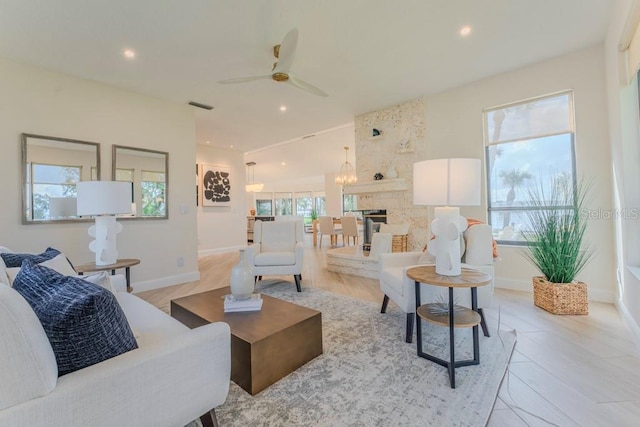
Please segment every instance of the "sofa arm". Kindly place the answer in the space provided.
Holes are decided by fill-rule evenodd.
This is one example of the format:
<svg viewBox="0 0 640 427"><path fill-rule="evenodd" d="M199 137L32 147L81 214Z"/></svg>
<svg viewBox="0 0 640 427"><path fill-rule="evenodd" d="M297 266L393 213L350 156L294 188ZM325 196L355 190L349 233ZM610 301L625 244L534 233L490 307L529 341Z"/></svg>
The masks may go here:
<svg viewBox="0 0 640 427"><path fill-rule="evenodd" d="M424 252L403 252L399 253L385 253L381 254L379 259L380 263L380 269L395 267L402 267L410 265L414 265L418 263L418 260L423 253Z"/></svg>
<svg viewBox="0 0 640 427"><path fill-rule="evenodd" d="M304 251L304 246L302 242L297 242L295 248L296 265L302 266L303 265Z"/></svg>
<svg viewBox="0 0 640 427"><path fill-rule="evenodd" d="M41 398L33 399L0 412L0 425L95 426L116 426L147 425L173 427L182 426L224 402L228 393L230 374L230 330L227 324L219 322L188 330L168 340L156 340L119 356L61 377L55 389L49 394Z"/></svg>
<svg viewBox="0 0 640 427"><path fill-rule="evenodd" d="M117 275L113 275L109 276L111 283L112 287L118 292L123 292L127 291L126 281L126 277L124 275L120 274L115 274Z"/></svg>

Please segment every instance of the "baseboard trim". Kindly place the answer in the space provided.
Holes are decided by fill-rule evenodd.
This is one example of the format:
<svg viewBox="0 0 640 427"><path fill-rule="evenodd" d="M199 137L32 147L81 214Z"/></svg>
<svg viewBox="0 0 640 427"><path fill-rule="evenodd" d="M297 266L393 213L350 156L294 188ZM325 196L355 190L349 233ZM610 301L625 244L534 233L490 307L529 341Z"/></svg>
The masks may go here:
<svg viewBox="0 0 640 427"><path fill-rule="evenodd" d="M494 285L497 288L521 291L533 294L533 286L531 280L514 279L501 277L496 277ZM614 303L615 301L613 292L600 290L595 290L588 287L588 297L590 301L609 303Z"/></svg>
<svg viewBox="0 0 640 427"><path fill-rule="evenodd" d="M211 255L235 252L239 250L247 247L247 245L237 245L239 246L235 246L220 248L209 249L199 250L198 253L198 257L200 258Z"/></svg>
<svg viewBox="0 0 640 427"><path fill-rule="evenodd" d="M189 282L200 280L200 275L199 271L190 272L151 280L133 283L132 285L135 293L156 289Z"/></svg>
<svg viewBox="0 0 640 427"><path fill-rule="evenodd" d="M631 333L633 340L638 348L640 348L640 326L635 320L632 316L623 302L620 299L616 299L615 305L620 313L624 323L626 323Z"/></svg>

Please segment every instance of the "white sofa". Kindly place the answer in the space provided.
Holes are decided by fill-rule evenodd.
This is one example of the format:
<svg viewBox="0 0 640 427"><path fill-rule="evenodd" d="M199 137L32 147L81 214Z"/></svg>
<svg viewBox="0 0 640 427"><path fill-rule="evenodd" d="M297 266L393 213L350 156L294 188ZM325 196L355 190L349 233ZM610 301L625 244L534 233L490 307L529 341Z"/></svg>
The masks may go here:
<svg viewBox="0 0 640 427"><path fill-rule="evenodd" d="M381 290L384 294L381 313L385 313L389 299L398 305L400 309L407 313L406 322L406 333L405 342L412 343L413 327L415 321L416 302L415 293L415 283L405 275L407 270L416 266L433 264L434 260L432 256L424 252L385 253L380 256L380 274L379 278ZM464 232L461 242L464 246L462 261L462 267L475 269L490 274L492 278L491 284L479 287L477 291L478 311L482 318L481 326L485 336L490 336L484 315L483 309L491 305L494 290L493 241L490 225L478 224L470 227ZM444 302L448 301L448 288L423 284L421 288L421 303L440 301ZM455 303L471 308L471 300L469 288L454 289Z"/></svg>
<svg viewBox="0 0 640 427"><path fill-rule="evenodd" d="M230 378L230 329L226 323L214 323L191 330L160 310L132 294L126 293L124 276L112 276L112 283L118 291L116 296L136 336L138 348L102 362L59 377L54 353L43 328L31 307L21 295L5 283L0 283L0 426L58 427L85 426L98 427L152 426L181 427L200 417L206 425L216 424L214 408L225 402L228 391ZM0 282L8 281L4 271L0 271Z"/></svg>

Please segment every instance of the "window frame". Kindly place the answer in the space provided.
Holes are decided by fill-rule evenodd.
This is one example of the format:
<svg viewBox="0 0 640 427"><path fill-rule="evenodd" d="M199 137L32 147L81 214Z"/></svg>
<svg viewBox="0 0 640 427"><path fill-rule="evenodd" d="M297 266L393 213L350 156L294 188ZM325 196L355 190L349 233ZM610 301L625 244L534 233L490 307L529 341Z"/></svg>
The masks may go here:
<svg viewBox="0 0 640 427"><path fill-rule="evenodd" d="M574 94L573 90L565 90L520 101L483 109L484 147L486 177L487 223L492 226L492 235L493 233L492 214L499 212L523 212L548 209L557 210L576 209L576 201L574 197L572 206L546 206L542 207L520 206L506 206L494 207L492 201L492 183L490 147L525 142L529 143L555 136L568 135L571 155L571 164L572 186L576 189L577 181L577 165L575 141L576 136L575 121ZM494 142L489 142L489 132L488 119L490 112L533 103L537 101L558 97L566 95L569 97L568 104L569 121L570 129L565 131L550 132L516 138L512 138ZM524 240L505 240L493 235L497 244L507 246L527 246L531 244Z"/></svg>

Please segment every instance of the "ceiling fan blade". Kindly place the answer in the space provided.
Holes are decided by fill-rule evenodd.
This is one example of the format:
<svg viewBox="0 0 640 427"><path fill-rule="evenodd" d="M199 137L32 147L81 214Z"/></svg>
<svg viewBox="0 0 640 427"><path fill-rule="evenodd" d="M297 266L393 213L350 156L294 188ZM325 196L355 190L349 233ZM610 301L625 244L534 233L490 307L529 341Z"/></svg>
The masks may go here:
<svg viewBox="0 0 640 427"><path fill-rule="evenodd" d="M264 75L262 76L257 76L245 77L229 79L218 81L218 83L223 84L229 84L242 83L263 79L270 79L273 77L270 75Z"/></svg>
<svg viewBox="0 0 640 427"><path fill-rule="evenodd" d="M306 91L315 95L323 97L327 97L328 96L325 92L313 85L304 81L289 75L287 82L298 88Z"/></svg>
<svg viewBox="0 0 640 427"><path fill-rule="evenodd" d="M298 40L298 30L294 28L288 32L280 45L278 57L278 61L274 70L274 73L288 73L291 67L294 58Z"/></svg>

